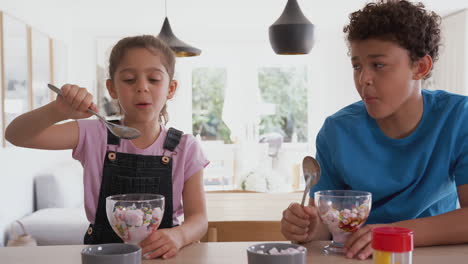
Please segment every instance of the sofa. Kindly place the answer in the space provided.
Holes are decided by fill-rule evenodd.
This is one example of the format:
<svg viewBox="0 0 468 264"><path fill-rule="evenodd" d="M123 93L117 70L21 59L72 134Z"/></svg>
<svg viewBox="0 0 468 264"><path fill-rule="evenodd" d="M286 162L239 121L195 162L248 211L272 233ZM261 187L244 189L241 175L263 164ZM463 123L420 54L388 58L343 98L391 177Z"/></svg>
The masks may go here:
<svg viewBox="0 0 468 264"><path fill-rule="evenodd" d="M34 238L38 245L53 245L82 244L84 234L89 224L86 218L83 203L83 187L82 168L80 163L71 157L71 150L62 150L58 151L29 149L10 146L0 149L0 178L4 180L0 187L0 200L2 204L0 208L0 246L6 246L8 240L23 233L22 229L16 221L18 220L24 225L26 232Z"/></svg>

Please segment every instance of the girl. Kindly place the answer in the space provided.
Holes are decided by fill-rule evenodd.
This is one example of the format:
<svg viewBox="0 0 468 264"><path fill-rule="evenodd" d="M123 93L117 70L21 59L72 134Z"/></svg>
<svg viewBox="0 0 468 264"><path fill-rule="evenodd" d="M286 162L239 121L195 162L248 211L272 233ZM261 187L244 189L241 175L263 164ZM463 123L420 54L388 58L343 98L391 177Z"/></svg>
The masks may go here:
<svg viewBox="0 0 468 264"><path fill-rule="evenodd" d="M81 162L84 169L85 209L90 225L84 239L85 244L93 244L121 242L120 238L112 230L106 217L105 198L110 195L126 193L159 193L166 197L165 212L159 229L154 232L140 244L146 257L151 258L159 257L168 258L174 256L180 248L201 238L207 230L207 219L204 196L203 181L203 168L207 166L208 162L195 138L173 129L168 130L163 126L167 121L166 102L174 96L178 84L174 79L175 57L172 51L165 43L150 35L123 38L114 46L109 59L109 78L105 84L111 97L118 100L123 116L119 123L138 129L142 135L136 139L128 140L117 138L107 130L102 121L84 119L90 117L87 108L97 111L91 95L85 88L67 84L61 88L63 96L57 96L56 100L42 107L17 117L6 129L6 140L17 146L44 149L73 149L73 157ZM180 226L177 218L184 212L184 223ZM68 119L78 120L60 124L55 124Z"/></svg>

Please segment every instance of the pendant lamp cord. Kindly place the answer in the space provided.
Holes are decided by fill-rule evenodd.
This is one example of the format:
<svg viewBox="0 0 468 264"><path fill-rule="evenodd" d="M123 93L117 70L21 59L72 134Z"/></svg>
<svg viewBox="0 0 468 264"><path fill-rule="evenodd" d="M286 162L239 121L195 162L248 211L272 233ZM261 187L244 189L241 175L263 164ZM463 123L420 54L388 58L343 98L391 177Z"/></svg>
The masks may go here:
<svg viewBox="0 0 468 264"><path fill-rule="evenodd" d="M167 17L167 0L165 0L165 17Z"/></svg>

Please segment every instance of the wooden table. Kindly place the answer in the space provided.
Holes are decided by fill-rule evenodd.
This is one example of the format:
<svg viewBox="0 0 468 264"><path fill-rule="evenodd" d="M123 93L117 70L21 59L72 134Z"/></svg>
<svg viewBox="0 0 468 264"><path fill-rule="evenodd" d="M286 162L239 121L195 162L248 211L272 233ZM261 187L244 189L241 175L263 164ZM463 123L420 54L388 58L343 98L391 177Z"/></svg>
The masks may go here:
<svg viewBox="0 0 468 264"><path fill-rule="evenodd" d="M302 192L282 193L206 193L206 203L207 207L208 221L280 221L281 219L283 210L287 208L291 202L296 202L300 203L302 198Z"/></svg>
<svg viewBox="0 0 468 264"><path fill-rule="evenodd" d="M230 243L198 243L188 246L180 251L176 257L168 260L163 260L159 259L142 261L143 264L173 264L177 263L204 264L217 264L226 263L240 264L247 263L246 247L257 242L232 242ZM42 246L40 247L32 247L0 248L0 263L9 264L81 264L81 259L80 252L84 246ZM413 255L413 264L452 264L467 263L468 257L468 245L457 245L453 246L443 246L420 248L416 248ZM352 259L347 259L342 256L329 256L322 254L321 248L329 242L323 241L310 242L307 246L308 251L307 256L307 263L312 264L353 264L355 263L366 264L373 263L371 259L363 261Z"/></svg>
<svg viewBox="0 0 468 264"><path fill-rule="evenodd" d="M209 221L207 234L200 240L206 242L211 242L254 241L269 241L286 240L280 231L281 227L280 221L282 217L282 212L293 202L299 202L302 198L302 192L286 193L247 193L225 192L223 193L207 193L206 198L208 221Z"/></svg>

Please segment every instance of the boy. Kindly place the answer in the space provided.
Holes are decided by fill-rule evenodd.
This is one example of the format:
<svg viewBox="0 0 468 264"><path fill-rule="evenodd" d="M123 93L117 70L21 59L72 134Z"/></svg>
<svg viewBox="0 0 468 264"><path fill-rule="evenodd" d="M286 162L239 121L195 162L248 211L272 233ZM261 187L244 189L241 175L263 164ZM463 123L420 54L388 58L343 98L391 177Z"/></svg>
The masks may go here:
<svg viewBox="0 0 468 264"><path fill-rule="evenodd" d="M286 238L301 242L330 238L327 228L319 220L313 199L314 191L330 189L346 189L368 191L373 195L372 209L366 225L348 237L344 246L347 258L367 259L372 253L371 242L371 228L378 226L400 226L414 230L415 246L468 243L468 225L461 224L468 218L468 98L446 92L421 90L421 80L429 77L433 64L437 60L440 41L440 17L434 13L426 11L421 3L415 4L405 1L380 1L367 4L364 8L350 15L350 23L344 29L349 46L356 89L363 100L346 107L327 118L317 137L317 158L322 169L322 176L318 184L311 189L309 205L303 208L298 204L292 204L283 212L282 232ZM457 209L457 199L461 208Z"/></svg>

